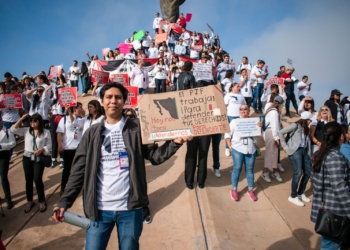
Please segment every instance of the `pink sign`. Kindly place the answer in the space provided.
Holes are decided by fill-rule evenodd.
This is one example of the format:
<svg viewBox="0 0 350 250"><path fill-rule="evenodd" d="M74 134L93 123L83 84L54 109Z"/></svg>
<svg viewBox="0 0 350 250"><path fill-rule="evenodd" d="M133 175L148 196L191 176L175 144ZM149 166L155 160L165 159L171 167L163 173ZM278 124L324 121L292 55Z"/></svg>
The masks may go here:
<svg viewBox="0 0 350 250"><path fill-rule="evenodd" d="M134 86L126 86L127 90L128 88L129 94L128 92L128 97L124 105L124 108L137 108L138 104L138 87Z"/></svg>
<svg viewBox="0 0 350 250"><path fill-rule="evenodd" d="M20 94L2 94L4 95L0 95L0 109L11 108L15 109L22 108L22 95Z"/></svg>
<svg viewBox="0 0 350 250"><path fill-rule="evenodd" d="M186 22L190 22L192 17L192 14L191 13L187 13L186 16Z"/></svg>
<svg viewBox="0 0 350 250"><path fill-rule="evenodd" d="M120 53L125 54L126 54L130 53L130 50L133 46L133 44L128 44L122 43L118 45L118 47L120 51Z"/></svg>
<svg viewBox="0 0 350 250"><path fill-rule="evenodd" d="M50 75L48 77L49 79L53 79L52 78L60 76L60 75L62 71L62 66L52 66L50 69Z"/></svg>
<svg viewBox="0 0 350 250"><path fill-rule="evenodd" d="M92 72L91 77L91 81L96 84L107 84L109 81L109 72L100 71L96 70L93 69Z"/></svg>
<svg viewBox="0 0 350 250"><path fill-rule="evenodd" d="M63 107L68 104L70 106L76 106L77 102L77 87L66 87L62 88L59 88L58 91L58 97L60 104L61 107Z"/></svg>

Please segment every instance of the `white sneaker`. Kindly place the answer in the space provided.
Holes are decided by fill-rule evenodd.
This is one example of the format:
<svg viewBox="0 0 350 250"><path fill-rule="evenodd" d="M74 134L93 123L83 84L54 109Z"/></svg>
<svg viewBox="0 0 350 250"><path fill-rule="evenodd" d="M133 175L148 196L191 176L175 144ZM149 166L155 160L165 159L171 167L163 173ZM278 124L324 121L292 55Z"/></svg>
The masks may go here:
<svg viewBox="0 0 350 250"><path fill-rule="evenodd" d="M82 97L86 96L85 92L84 94L83 92Z"/></svg>
<svg viewBox="0 0 350 250"><path fill-rule="evenodd" d="M283 168L281 163L278 163L278 169L280 172L284 172L285 171L284 168Z"/></svg>
<svg viewBox="0 0 350 250"><path fill-rule="evenodd" d="M270 183L271 181L271 179L269 177L269 172L262 172L261 176L266 182Z"/></svg>
<svg viewBox="0 0 350 250"><path fill-rule="evenodd" d="M273 172L273 168L268 168L268 170L272 173Z"/></svg>
<svg viewBox="0 0 350 250"><path fill-rule="evenodd" d="M227 147L225 150L225 154L226 156L230 156L231 154L230 155L230 151Z"/></svg>
<svg viewBox="0 0 350 250"><path fill-rule="evenodd" d="M301 201L301 199L300 201L298 197L292 198L291 195L288 199L289 202L290 200L290 202L295 204L296 205L302 207L306 205Z"/></svg>
<svg viewBox="0 0 350 250"><path fill-rule="evenodd" d="M218 169L212 168L213 173L214 171L215 176L219 178L220 176L221 178L220 170Z"/></svg>
<svg viewBox="0 0 350 250"><path fill-rule="evenodd" d="M309 202L308 203L312 201L304 194L300 195L298 195L298 197L301 201L305 202Z"/></svg>
<svg viewBox="0 0 350 250"><path fill-rule="evenodd" d="M19 154L13 153L11 157L12 158L17 156Z"/></svg>
<svg viewBox="0 0 350 250"><path fill-rule="evenodd" d="M273 173L271 173L271 176L277 180L277 181L282 182L282 178L281 178L279 173L277 172Z"/></svg>

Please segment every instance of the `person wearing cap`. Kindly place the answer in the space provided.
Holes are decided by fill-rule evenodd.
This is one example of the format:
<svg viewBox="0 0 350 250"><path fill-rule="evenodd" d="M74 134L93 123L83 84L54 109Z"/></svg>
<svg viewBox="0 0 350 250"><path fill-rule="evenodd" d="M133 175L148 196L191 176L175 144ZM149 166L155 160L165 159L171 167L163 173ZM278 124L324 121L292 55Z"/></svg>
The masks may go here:
<svg viewBox="0 0 350 250"><path fill-rule="evenodd" d="M153 22L153 29L154 29L156 34L157 34L160 26L160 22L162 21L162 16L161 18L159 14L157 11L156 16Z"/></svg>
<svg viewBox="0 0 350 250"><path fill-rule="evenodd" d="M146 53L147 53L150 46L150 44L152 41L152 39L150 35L149 36L149 31L145 31L144 38L143 36L142 42L142 46L144 49Z"/></svg>
<svg viewBox="0 0 350 250"><path fill-rule="evenodd" d="M186 28L186 18L185 18L183 13L181 13L179 18L178 19L176 23L180 26L184 28Z"/></svg>
<svg viewBox="0 0 350 250"><path fill-rule="evenodd" d="M282 111L283 98L280 96L275 96L273 103L265 112L265 119L266 129L263 134L265 142L265 146L266 150L265 149L264 168L261 177L267 182L271 182L269 175L269 168L272 173L270 174L273 178L282 183L282 179L280 175L277 170L278 168L278 153L280 146L280 139L278 133L280 129L282 123L280 115Z"/></svg>
<svg viewBox="0 0 350 250"><path fill-rule="evenodd" d="M304 202L310 202L310 200L304 193L309 179L311 175L311 167L309 153L308 151L310 150L308 141L309 139L309 126L313 118L313 115L307 111L302 112L299 120L285 128L279 131L279 137L282 147L287 154L289 159L292 164L293 170L293 175L291 189L291 194L287 200L298 206L305 206ZM284 135L287 134L288 139L287 143L284 136ZM303 171L303 176L301 179L302 173Z"/></svg>
<svg viewBox="0 0 350 250"><path fill-rule="evenodd" d="M338 89L333 89L335 90L332 90L330 98L326 101L324 105L328 106L330 109L333 119L340 124L342 124L344 117L343 108L340 103L340 98L342 94Z"/></svg>
<svg viewBox="0 0 350 250"><path fill-rule="evenodd" d="M179 45L178 43L175 47L175 52L174 50L175 55L182 56L184 56L186 53L186 48L183 44L183 39L180 38L179 41Z"/></svg>

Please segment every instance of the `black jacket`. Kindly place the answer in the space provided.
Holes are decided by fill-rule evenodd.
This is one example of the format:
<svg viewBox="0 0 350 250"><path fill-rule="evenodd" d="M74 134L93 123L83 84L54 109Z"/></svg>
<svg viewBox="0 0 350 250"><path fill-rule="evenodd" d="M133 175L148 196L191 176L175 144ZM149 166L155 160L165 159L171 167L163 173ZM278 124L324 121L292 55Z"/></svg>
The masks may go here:
<svg viewBox="0 0 350 250"><path fill-rule="evenodd" d="M178 79L178 90L184 90L191 89L196 87L196 82L195 78L192 74L188 72L185 72L181 74Z"/></svg>
<svg viewBox="0 0 350 250"><path fill-rule="evenodd" d="M83 187L83 192L84 212L86 217L94 221L98 220L97 193L97 172L99 168L101 148L103 142L101 139L104 128L104 118L101 123L91 126L85 133L78 147L73 161L71 174L68 181L65 191L57 207L66 208L70 208ZM166 141L160 148L157 143L143 145L141 138L140 124L138 119L129 118L125 118L125 124L122 133L129 160L129 169L130 185L127 206L129 210L146 206L149 204L147 193L147 187L144 158L149 160L152 165L158 165L164 162L172 156L182 146L176 144L172 141Z"/></svg>
<svg viewBox="0 0 350 250"><path fill-rule="evenodd" d="M338 115L338 105L332 100L330 99L326 101L324 105L329 107L332 115L332 117L337 123L338 119L337 121Z"/></svg>

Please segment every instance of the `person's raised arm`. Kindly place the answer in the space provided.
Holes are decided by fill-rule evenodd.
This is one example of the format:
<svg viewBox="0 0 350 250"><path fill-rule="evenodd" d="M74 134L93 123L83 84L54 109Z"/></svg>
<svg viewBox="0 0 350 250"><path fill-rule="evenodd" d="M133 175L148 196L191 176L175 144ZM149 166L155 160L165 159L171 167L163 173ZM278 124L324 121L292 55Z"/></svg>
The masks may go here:
<svg viewBox="0 0 350 250"><path fill-rule="evenodd" d="M12 125L11 130L14 133L21 136L24 136L25 132L29 129L27 128L20 128L21 123L29 116L28 114L24 114L16 123Z"/></svg>
<svg viewBox="0 0 350 250"><path fill-rule="evenodd" d="M35 91L37 91L38 88L34 88L32 89L27 91L26 94L26 98L29 100L31 100L32 96Z"/></svg>

